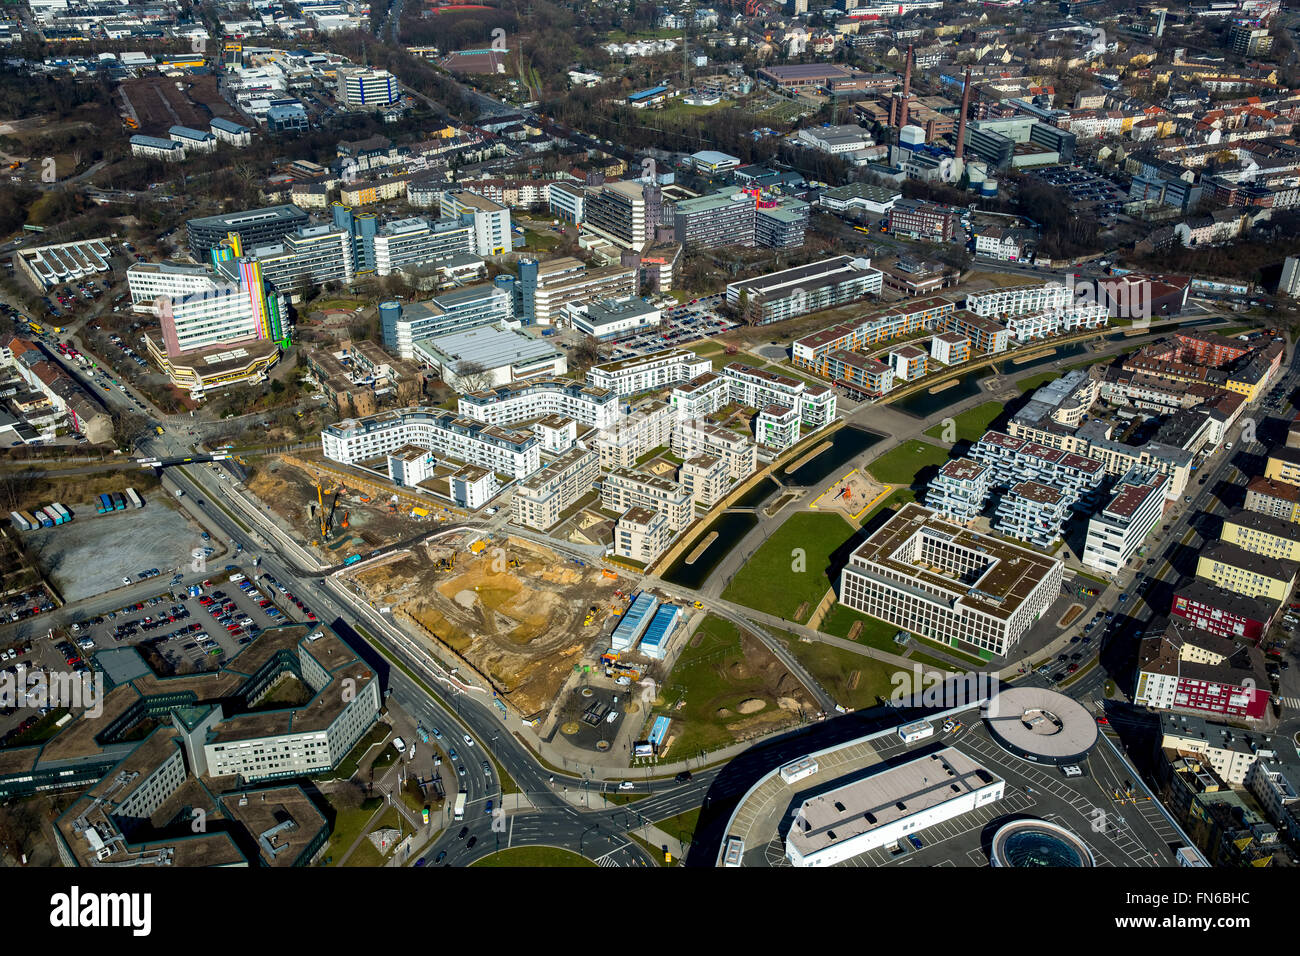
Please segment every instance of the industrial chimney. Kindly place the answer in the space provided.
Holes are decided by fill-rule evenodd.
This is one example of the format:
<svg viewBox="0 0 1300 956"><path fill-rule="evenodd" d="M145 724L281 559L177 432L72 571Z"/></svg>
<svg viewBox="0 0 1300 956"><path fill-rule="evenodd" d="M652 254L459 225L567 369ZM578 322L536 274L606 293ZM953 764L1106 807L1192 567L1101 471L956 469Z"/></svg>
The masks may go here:
<svg viewBox="0 0 1300 956"><path fill-rule="evenodd" d="M971 87L971 72L969 68L965 71L964 84L955 149L955 157L958 162L962 161L964 157L964 144Z"/></svg>
<svg viewBox="0 0 1300 956"><path fill-rule="evenodd" d="M907 124L910 96L910 82L913 58L913 47L909 44L906 61L904 81L898 126L900 131Z"/></svg>

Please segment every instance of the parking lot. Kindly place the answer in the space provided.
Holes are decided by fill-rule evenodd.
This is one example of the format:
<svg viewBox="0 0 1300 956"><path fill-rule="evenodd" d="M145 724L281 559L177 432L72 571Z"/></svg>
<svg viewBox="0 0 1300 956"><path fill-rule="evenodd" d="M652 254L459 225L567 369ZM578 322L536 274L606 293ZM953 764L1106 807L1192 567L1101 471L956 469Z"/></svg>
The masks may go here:
<svg viewBox="0 0 1300 956"><path fill-rule="evenodd" d="M610 358L616 360L629 358L668 348L677 347L702 338L711 337L735 327L739 324L720 315L717 310L725 300L725 294L717 295L690 301L665 311L660 326L612 344Z"/></svg>
<svg viewBox="0 0 1300 956"><path fill-rule="evenodd" d="M184 581L174 577L153 596L70 625L71 637L86 657L99 650L130 645L137 646L155 668L167 675L217 669L266 628L316 618L301 598L284 591L267 575L251 581L232 564L225 571L210 574L201 580Z"/></svg>
<svg viewBox="0 0 1300 956"><path fill-rule="evenodd" d="M1095 206L1098 213L1115 216L1121 213L1128 198L1127 192L1113 182L1080 166L1071 164L1045 167L1027 173L1028 177L1060 189L1068 194L1072 203L1080 207Z"/></svg>

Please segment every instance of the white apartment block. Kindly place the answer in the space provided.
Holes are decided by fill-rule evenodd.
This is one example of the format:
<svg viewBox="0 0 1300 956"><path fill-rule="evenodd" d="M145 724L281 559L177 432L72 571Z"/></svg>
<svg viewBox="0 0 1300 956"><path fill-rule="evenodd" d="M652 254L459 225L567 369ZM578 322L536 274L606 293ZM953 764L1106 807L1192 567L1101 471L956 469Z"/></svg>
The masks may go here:
<svg viewBox="0 0 1300 956"><path fill-rule="evenodd" d="M1134 467L1120 479L1113 490L1110 500L1101 511L1089 519L1085 549L1082 559L1084 565L1109 575L1117 574L1132 558L1143 541L1155 527L1163 514L1168 476L1156 470Z"/></svg>
<svg viewBox="0 0 1300 956"><path fill-rule="evenodd" d="M485 257L502 255L512 250L512 229L510 209L475 193L462 190L449 190L442 194L440 206L442 216L446 218L466 217L471 223L475 254Z"/></svg>
<svg viewBox="0 0 1300 956"><path fill-rule="evenodd" d="M720 458L708 455L698 455L682 463L679 469L679 481L698 507L709 509L722 499L734 484L726 465Z"/></svg>
<svg viewBox="0 0 1300 956"><path fill-rule="evenodd" d="M1059 489L1033 481L1024 481L1014 485L1004 493L997 505L995 528L1005 534L1043 549L1048 549L1062 536L1062 530L1069 513L1071 498Z"/></svg>
<svg viewBox="0 0 1300 956"><path fill-rule="evenodd" d="M672 390L669 401L679 420L702 419L719 410L730 402L731 381L711 371L706 373L684 384L676 386Z"/></svg>
<svg viewBox="0 0 1300 956"><path fill-rule="evenodd" d="M511 500L511 519L514 523L542 531L548 530L560 521L563 514L591 491L599 477L599 458L597 452L579 447L574 447L540 471L518 485Z"/></svg>
<svg viewBox="0 0 1300 956"><path fill-rule="evenodd" d="M675 415L669 405L655 400L622 417L612 426L601 433L595 441L600 460L600 466L603 470L634 467L638 459L654 449L666 446L673 440Z"/></svg>
<svg viewBox="0 0 1300 956"><path fill-rule="evenodd" d="M1063 334L1080 329L1104 328L1108 323L1109 315L1108 307L1104 304L1072 305L1064 310L1009 317L1006 322L1011 337L1022 343L1032 340L1058 334Z"/></svg>
<svg viewBox="0 0 1300 956"><path fill-rule="evenodd" d="M917 503L904 506L853 553L842 572L840 594L844 605L922 636L997 656L1005 655L1058 597L1064 566L1061 561L990 536L979 534L945 521Z"/></svg>
<svg viewBox="0 0 1300 956"><path fill-rule="evenodd" d="M973 520L980 514L991 491L992 483L992 470L986 466L964 457L947 462L928 486L924 504L942 518L964 525Z"/></svg>
<svg viewBox="0 0 1300 956"><path fill-rule="evenodd" d="M757 466L757 446L748 438L728 429L701 421L685 421L676 423L672 431L671 451L681 459L689 459L699 455L706 455L718 458L724 463L728 475L733 481L742 479L753 473Z"/></svg>
<svg viewBox="0 0 1300 956"><path fill-rule="evenodd" d="M676 481L619 467L607 473L601 481L601 508L619 513L636 506L663 514L673 532L682 531L694 518L694 509L691 494Z"/></svg>
<svg viewBox="0 0 1300 956"><path fill-rule="evenodd" d="M621 398L646 391L666 389L679 384L689 382L713 370L711 361L698 356L693 352L681 349L670 349L592 367L587 371L587 380L590 384L611 390Z"/></svg>
<svg viewBox="0 0 1300 956"><path fill-rule="evenodd" d="M761 409L755 418L755 434L757 443L762 446L779 452L791 447L798 441L800 432L800 422L798 410L792 407L774 404Z"/></svg>
<svg viewBox="0 0 1300 956"><path fill-rule="evenodd" d="M610 390L569 379L554 379L546 378L503 385L484 391L461 395L458 402L458 412L462 417L497 425L508 425L554 415L562 416L584 425L599 429L611 428L620 418L619 397Z"/></svg>
<svg viewBox="0 0 1300 956"><path fill-rule="evenodd" d="M966 298L966 310L979 317L1002 317L1031 313L1062 312L1075 305L1075 290L1059 283L1049 282L1040 287L1026 286L997 289L985 293L969 294Z"/></svg>
<svg viewBox="0 0 1300 956"><path fill-rule="evenodd" d="M455 413L439 408L411 407L357 419L346 420L327 426L321 434L324 457L350 465L377 459L402 446L414 445L461 464L472 464L521 480L540 468L540 442L531 432L518 431L458 417Z"/></svg>
<svg viewBox="0 0 1300 956"><path fill-rule="evenodd" d="M831 423L835 419L837 402L834 391L826 386L809 384L803 381L733 361L723 368L722 373L730 384L730 401L760 410L773 405L795 409L804 427L815 430Z"/></svg>

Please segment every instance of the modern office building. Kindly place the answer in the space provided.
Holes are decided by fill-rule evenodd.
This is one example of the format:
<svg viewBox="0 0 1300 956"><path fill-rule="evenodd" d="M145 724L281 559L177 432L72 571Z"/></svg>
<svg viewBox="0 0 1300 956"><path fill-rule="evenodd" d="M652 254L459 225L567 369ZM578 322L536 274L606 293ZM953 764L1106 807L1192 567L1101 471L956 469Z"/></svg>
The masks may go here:
<svg viewBox="0 0 1300 956"><path fill-rule="evenodd" d="M1005 655L1051 605L1058 595L1064 567L1060 560L951 524L918 504L907 504L852 553L841 575L840 601L848 607L914 633L989 657Z"/></svg>
<svg viewBox="0 0 1300 956"><path fill-rule="evenodd" d="M513 324L513 297L510 291L491 282L451 290L422 303L384 302L380 304L381 328L385 347L400 357L410 359L415 357L414 343L418 340L476 328Z"/></svg>
<svg viewBox="0 0 1300 956"><path fill-rule="evenodd" d="M948 461L929 484L925 496L925 506L936 513L942 519L963 525L967 524L979 516L991 492L992 486L992 470L988 467L965 457Z"/></svg>
<svg viewBox="0 0 1300 956"><path fill-rule="evenodd" d="M607 240L620 248L640 252L654 239L654 232L661 216L662 202L658 186L645 184L637 181L620 181L604 184L587 191L581 222L583 236L594 235Z"/></svg>
<svg viewBox="0 0 1300 956"><path fill-rule="evenodd" d="M609 299L622 300L637 294L637 270L620 266L611 266L589 269L580 260L570 257L561 257L539 264L534 260L521 260L519 281L520 315L525 324L556 325L565 315L565 307L571 304L580 304Z"/></svg>
<svg viewBox="0 0 1300 956"><path fill-rule="evenodd" d="M280 205L193 219L186 221L187 243L192 256L199 262L207 261L211 249L226 241L231 233L237 234L245 249L277 242L290 233L309 225L309 218L306 212L293 205Z"/></svg>
<svg viewBox="0 0 1300 956"><path fill-rule="evenodd" d="M846 256L837 256L804 266L795 267L755 278L727 284L727 303L749 317L752 324L767 324L847 303L866 296L880 294L883 280L880 271L870 267L870 260Z"/></svg>
<svg viewBox="0 0 1300 956"><path fill-rule="evenodd" d="M479 256L490 257L502 255L512 250L512 231L510 209L478 194L461 190L448 190L442 194L440 206L442 217L462 220L471 226L473 239L473 252Z"/></svg>
<svg viewBox="0 0 1300 956"><path fill-rule="evenodd" d="M186 153L184 144L176 140L139 134L130 137L129 144L133 156L148 159L158 160L164 162L174 162L184 160Z"/></svg>
<svg viewBox="0 0 1300 956"><path fill-rule="evenodd" d="M435 456L464 464L473 464L520 480L530 475L540 466L540 442L534 434L462 418L445 409L412 407L332 424L322 430L322 447L325 458L351 465L376 460L401 447L411 445L433 452Z"/></svg>
<svg viewBox="0 0 1300 956"><path fill-rule="evenodd" d="M631 358L593 366L587 372L587 383L612 391L622 398L642 392L666 389L692 380L713 370L711 360L699 358L695 353L681 349L668 349Z"/></svg>
<svg viewBox="0 0 1300 956"><path fill-rule="evenodd" d="M337 72L337 90L336 101L346 109L365 110L380 110L401 101L401 87L396 77L384 70L365 68L339 68Z"/></svg>
<svg viewBox="0 0 1300 956"><path fill-rule="evenodd" d="M194 152L207 153L215 151L217 144L217 138L212 132L194 129L176 124L168 130L168 138L177 143L181 144L187 155Z"/></svg>
<svg viewBox="0 0 1300 956"><path fill-rule="evenodd" d="M730 188L675 203L673 212L675 240L680 243L694 243L707 247L734 245L770 248L792 248L802 245L809 215L809 204L791 197L765 194L756 188Z"/></svg>
<svg viewBox="0 0 1300 956"><path fill-rule="evenodd" d="M1082 558L1083 564L1108 575L1116 575L1133 558L1141 544L1156 527L1164 510L1168 477L1154 469L1135 467L1123 476L1113 488L1109 501L1100 511L1089 519L1085 548Z"/></svg>
<svg viewBox="0 0 1300 956"><path fill-rule="evenodd" d="M946 243L952 241L958 221L956 213L944 207L918 200L902 199L894 203L889 211L887 224L889 233L929 242Z"/></svg>
<svg viewBox="0 0 1300 956"><path fill-rule="evenodd" d="M565 320L570 327L603 342L615 341L650 330L659 326L662 320L662 310L644 299L635 296L619 300L611 299L572 302L564 307Z"/></svg>
<svg viewBox="0 0 1300 956"><path fill-rule="evenodd" d="M614 426L620 414L619 398L613 391L570 379L556 378L543 378L503 385L486 390L460 395L458 403L458 412L462 417L497 425L509 426L553 415L563 416L590 428L603 429Z"/></svg>
<svg viewBox="0 0 1300 956"><path fill-rule="evenodd" d="M476 241L473 227L467 223L454 219L429 220L422 217L410 217L383 224L373 235L364 239L374 248L370 266L377 275L385 276L405 266L425 265L456 256L475 253Z"/></svg>

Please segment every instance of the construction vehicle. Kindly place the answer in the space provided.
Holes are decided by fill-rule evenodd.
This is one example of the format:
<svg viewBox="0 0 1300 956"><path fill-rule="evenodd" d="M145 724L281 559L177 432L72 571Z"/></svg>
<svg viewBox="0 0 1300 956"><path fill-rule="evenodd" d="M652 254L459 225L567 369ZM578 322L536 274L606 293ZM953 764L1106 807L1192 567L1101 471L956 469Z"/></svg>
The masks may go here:
<svg viewBox="0 0 1300 956"><path fill-rule="evenodd" d="M341 485L326 492L318 481L317 486L321 537L322 542L329 541L335 513L342 489ZM327 514L323 502L323 497L327 494L333 494L333 501ZM347 527L346 518L343 527Z"/></svg>
<svg viewBox="0 0 1300 956"><path fill-rule="evenodd" d="M470 544L469 549L471 553L478 554L485 550L487 546L487 541L484 539L478 539Z"/></svg>
<svg viewBox="0 0 1300 956"><path fill-rule="evenodd" d="M346 530L349 526L350 522L350 511L345 510L344 516L341 521L341 528Z"/></svg>

